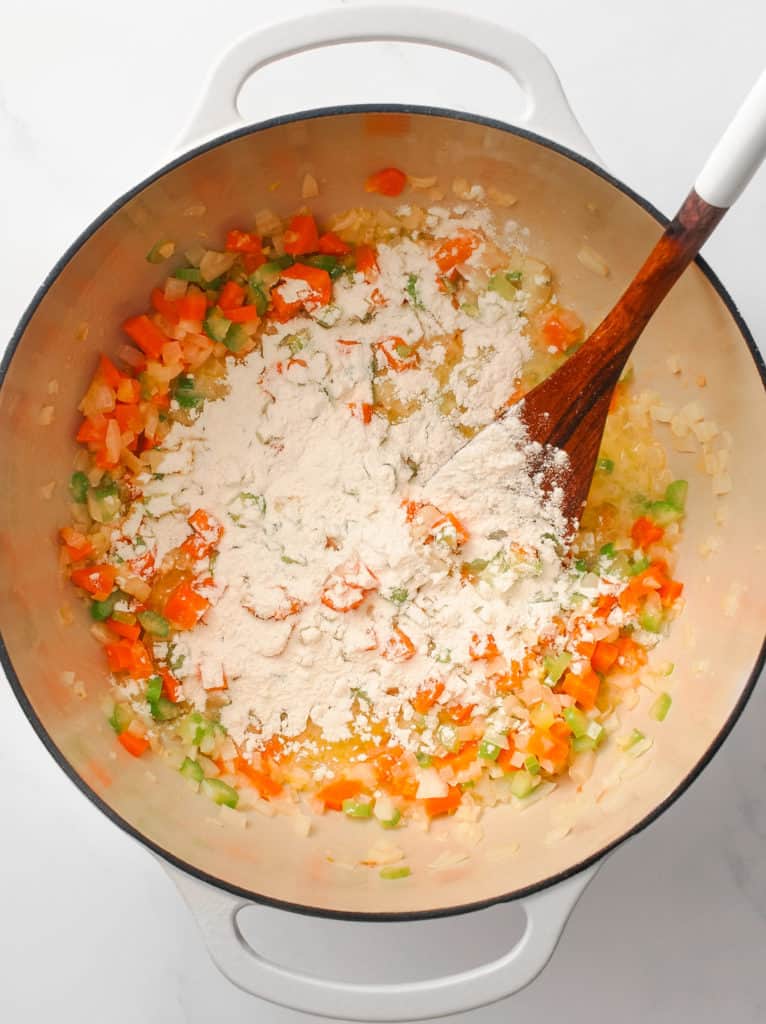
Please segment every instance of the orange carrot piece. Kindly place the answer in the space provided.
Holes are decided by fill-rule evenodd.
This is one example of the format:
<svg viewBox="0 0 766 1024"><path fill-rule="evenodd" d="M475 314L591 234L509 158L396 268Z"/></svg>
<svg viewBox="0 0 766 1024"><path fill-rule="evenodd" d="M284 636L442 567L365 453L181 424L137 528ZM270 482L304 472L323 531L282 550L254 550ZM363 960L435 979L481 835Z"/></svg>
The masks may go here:
<svg viewBox="0 0 766 1024"><path fill-rule="evenodd" d="M258 792L261 797L267 800L278 795L282 792L282 785L271 777L268 773L256 769L244 757L236 756L234 763L235 770L246 777Z"/></svg>
<svg viewBox="0 0 766 1024"><path fill-rule="evenodd" d="M454 813L460 804L462 797L462 790L457 786L449 787L448 795L441 797L436 797L428 798L423 801L427 815L430 817L435 817Z"/></svg>
<svg viewBox="0 0 766 1024"><path fill-rule="evenodd" d="M497 647L495 639L492 633L481 636L474 632L469 648L469 652L471 659L476 661L483 660L492 660L498 657L500 652Z"/></svg>
<svg viewBox="0 0 766 1024"><path fill-rule="evenodd" d="M379 273L379 269L377 261L376 251L372 246L364 244L356 247L355 254L355 266L357 272L363 273L365 280L369 283L375 280Z"/></svg>
<svg viewBox="0 0 766 1024"><path fill-rule="evenodd" d="M116 570L114 566L107 564L100 564L76 569L71 572L70 577L74 584L92 595L95 600L103 601L110 595L113 589L116 576Z"/></svg>
<svg viewBox="0 0 766 1024"><path fill-rule="evenodd" d="M317 797L327 809L341 811L344 800L356 798L365 789L360 781L355 779L339 779L330 783L317 792Z"/></svg>
<svg viewBox="0 0 766 1024"><path fill-rule="evenodd" d="M284 235L284 248L287 253L293 255L301 255L317 251L319 238L315 221L312 215L297 215L292 218Z"/></svg>
<svg viewBox="0 0 766 1024"><path fill-rule="evenodd" d="M123 323L123 329L146 355L151 359L159 359L164 345L168 340L164 333L145 315L130 318Z"/></svg>
<svg viewBox="0 0 766 1024"><path fill-rule="evenodd" d="M601 639L596 645L591 657L591 666L595 672L606 675L613 666L617 659L619 651L616 644Z"/></svg>
<svg viewBox="0 0 766 1024"><path fill-rule="evenodd" d="M351 252L351 246L345 242L335 233L330 231L323 234L318 240L318 251L323 254L332 255L346 255Z"/></svg>
<svg viewBox="0 0 766 1024"><path fill-rule="evenodd" d="M543 338L547 345L561 352L565 352L575 344L583 340L584 334L584 325L581 319L571 310L558 307L547 317L542 327Z"/></svg>
<svg viewBox="0 0 766 1024"><path fill-rule="evenodd" d="M444 682L438 681L432 685L420 688L412 701L415 711L420 714L425 714L436 703L443 692L445 688Z"/></svg>
<svg viewBox="0 0 766 1024"><path fill-rule="evenodd" d="M459 264L464 263L471 255L478 246L478 237L468 232L462 232L455 237L444 242L434 254L434 259L440 271L444 274L450 271Z"/></svg>
<svg viewBox="0 0 766 1024"><path fill-rule="evenodd" d="M562 686L563 691L569 695L585 710L591 710L595 705L600 685L599 676L591 669L586 669L579 676L570 671L566 673Z"/></svg>
<svg viewBox="0 0 766 1024"><path fill-rule="evenodd" d="M138 736L126 730L118 735L118 740L127 752L135 757L139 757L149 748L149 741L144 737Z"/></svg>
<svg viewBox="0 0 766 1024"><path fill-rule="evenodd" d="M365 190L391 197L398 196L403 190L407 181L407 175L398 168L386 167L370 175L365 182Z"/></svg>
<svg viewBox="0 0 766 1024"><path fill-rule="evenodd" d="M170 594L165 605L165 616L176 628L184 630L192 629L196 625L199 618L209 608L209 601L194 590L191 583L185 582L178 585Z"/></svg>
<svg viewBox="0 0 766 1024"><path fill-rule="evenodd" d="M225 249L230 252L245 253L258 255L262 254L262 239L256 234L236 229L233 229L227 232L225 240Z"/></svg>
<svg viewBox="0 0 766 1024"><path fill-rule="evenodd" d="M631 536L636 546L645 550L652 544L661 540L664 535L664 529L647 518L642 516L636 520L631 529Z"/></svg>

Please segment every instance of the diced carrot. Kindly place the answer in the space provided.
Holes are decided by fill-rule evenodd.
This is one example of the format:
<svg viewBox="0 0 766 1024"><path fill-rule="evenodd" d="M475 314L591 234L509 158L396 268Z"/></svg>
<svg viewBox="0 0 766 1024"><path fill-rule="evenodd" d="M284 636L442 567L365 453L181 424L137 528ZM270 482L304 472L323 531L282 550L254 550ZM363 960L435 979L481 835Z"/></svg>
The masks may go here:
<svg viewBox="0 0 766 1024"><path fill-rule="evenodd" d="M114 412L114 417L117 422L121 434L131 433L137 436L142 432L144 425L144 419L137 405L133 404L117 403Z"/></svg>
<svg viewBox="0 0 766 1024"><path fill-rule="evenodd" d="M262 255L262 239L256 234L236 229L233 229L227 232L225 240L225 250L232 252L253 254Z"/></svg>
<svg viewBox="0 0 766 1024"><path fill-rule="evenodd" d="M563 353L584 338L584 324L572 310L560 307L556 307L546 319L542 326L542 334L546 345Z"/></svg>
<svg viewBox="0 0 766 1024"><path fill-rule="evenodd" d="M442 757L433 757L433 764L438 768L449 767L456 773L466 770L477 760L479 744L478 741L468 741L462 745L460 749L454 753L450 753Z"/></svg>
<svg viewBox="0 0 766 1024"><path fill-rule="evenodd" d="M152 674L153 670L152 660L142 642L123 639L114 642L105 644L104 646L110 671L117 673L124 672L133 678L146 678Z"/></svg>
<svg viewBox="0 0 766 1024"><path fill-rule="evenodd" d="M131 732L126 730L119 734L118 739L120 743L128 753L135 757L139 757L149 748L149 742L147 738L143 736L138 736Z"/></svg>
<svg viewBox="0 0 766 1024"><path fill-rule="evenodd" d="M141 390L139 381L133 378L125 377L120 380L117 389L117 400L125 404L137 404L141 399Z"/></svg>
<svg viewBox="0 0 766 1024"><path fill-rule="evenodd" d="M73 570L70 575L72 582L77 586L91 594L95 600L106 600L113 590L116 576L116 570L114 566L107 564L100 564Z"/></svg>
<svg viewBox="0 0 766 1024"><path fill-rule="evenodd" d="M317 227L312 215L297 215L292 218L284 235L284 248L287 253L293 255L301 255L314 252L318 249L319 237Z"/></svg>
<svg viewBox="0 0 766 1024"><path fill-rule="evenodd" d="M223 312L243 305L245 297L245 289L234 281L227 281L224 285L219 297L218 304Z"/></svg>
<svg viewBox="0 0 766 1024"><path fill-rule="evenodd" d="M459 725L467 723L471 718L476 705L474 704L453 704L446 710L452 722Z"/></svg>
<svg viewBox="0 0 766 1024"><path fill-rule="evenodd" d="M97 374L105 384L112 388L117 389L123 379L123 376L106 355L102 354L99 360L99 364Z"/></svg>
<svg viewBox="0 0 766 1024"><path fill-rule="evenodd" d="M249 323L256 322L260 319L256 305L243 305L236 308L230 308L226 310L226 317L231 321L237 323Z"/></svg>
<svg viewBox="0 0 766 1024"><path fill-rule="evenodd" d="M511 771L514 767L512 761L515 751L515 746L512 738L510 735L508 738L509 744L509 748L502 748L495 763L505 771Z"/></svg>
<svg viewBox="0 0 766 1024"><path fill-rule="evenodd" d="M430 817L435 817L450 814L457 810L460 804L462 797L462 792L459 786L449 787L448 795L441 797L436 797L428 798L423 801L427 815Z"/></svg>
<svg viewBox="0 0 766 1024"><path fill-rule="evenodd" d="M246 777L258 792L261 797L267 800L278 795L282 792L282 785L271 777L268 773L256 769L243 757L237 756L234 761L235 770Z"/></svg>
<svg viewBox="0 0 766 1024"><path fill-rule="evenodd" d="M351 252L352 247L341 239L336 233L331 231L325 233L319 237L317 249L321 253L331 255L346 255Z"/></svg>
<svg viewBox="0 0 766 1024"><path fill-rule="evenodd" d="M123 329L146 355L151 359L159 359L163 346L168 339L160 329L145 314L130 318L123 323Z"/></svg>
<svg viewBox="0 0 766 1024"><path fill-rule="evenodd" d="M153 288L150 295L152 307L166 319L170 323L174 325L178 323L179 317L178 306L176 300L171 300L166 297L163 290L159 288Z"/></svg>
<svg viewBox="0 0 766 1024"><path fill-rule="evenodd" d="M498 657L500 652L497 647L495 639L491 632L482 636L474 632L469 648L470 657L475 661L484 660L488 661Z"/></svg>
<svg viewBox="0 0 766 1024"><path fill-rule="evenodd" d="M267 257L262 253L244 253L240 254L240 259L246 274L250 275L257 269L267 262Z"/></svg>
<svg viewBox="0 0 766 1024"><path fill-rule="evenodd" d="M591 669L585 669L579 676L570 670L566 674L562 686L563 691L572 697L585 710L591 710L595 704L600 684L599 676Z"/></svg>
<svg viewBox="0 0 766 1024"><path fill-rule="evenodd" d="M200 508L195 511L188 519L188 523L196 533L203 537L210 545L214 545L218 543L223 535L224 531L223 527L216 518Z"/></svg>
<svg viewBox="0 0 766 1024"><path fill-rule="evenodd" d="M412 659L416 652L416 648L410 637L402 630L398 626L394 626L392 632L386 639L381 650L381 655L388 660L396 662L401 662Z"/></svg>
<svg viewBox="0 0 766 1024"><path fill-rule="evenodd" d="M425 714L438 700L444 691L445 687L444 682L437 681L431 685L419 688L412 702L416 712L420 714Z"/></svg>
<svg viewBox="0 0 766 1024"><path fill-rule="evenodd" d="M664 607L669 607L680 597L683 591L684 587L682 583L666 577L659 590L660 596Z"/></svg>
<svg viewBox="0 0 766 1024"><path fill-rule="evenodd" d="M642 516L635 521L631 529L631 536L636 546L645 550L652 544L661 540L664 535L664 529L647 518Z"/></svg>
<svg viewBox="0 0 766 1024"><path fill-rule="evenodd" d="M347 404L352 416L357 419L361 420L363 424L368 425L372 420L374 407L372 404L363 402L351 402Z"/></svg>
<svg viewBox="0 0 766 1024"><path fill-rule="evenodd" d="M372 192L391 197L399 195L403 190L407 181L407 175L398 168L386 167L370 175L365 182L365 188L367 192Z"/></svg>
<svg viewBox="0 0 766 1024"><path fill-rule="evenodd" d="M326 580L320 597L321 603L333 610L344 613L355 609L361 605L367 596L378 588L379 582L375 574L357 558L350 560L337 568Z"/></svg>
<svg viewBox="0 0 766 1024"><path fill-rule="evenodd" d="M300 280L306 283L305 294L294 300L288 301L284 299L279 286L272 289L271 298L274 318L281 322L285 322L293 317L303 308L310 312L329 303L332 295L332 282L327 270L297 263L281 271L281 277L288 280Z"/></svg>
<svg viewBox="0 0 766 1024"><path fill-rule="evenodd" d="M139 640L141 629L138 624L132 624L124 623L114 619L110 618L106 620L106 624L112 632L125 639L132 641Z"/></svg>
<svg viewBox="0 0 766 1024"><path fill-rule="evenodd" d="M591 657L591 665L594 671L602 675L608 673L616 661L618 656L619 651L616 644L601 639L596 645Z"/></svg>
<svg viewBox="0 0 766 1024"><path fill-rule="evenodd" d="M617 598L611 594L608 594L599 596L594 614L600 618L607 618L612 610L617 604Z"/></svg>
<svg viewBox="0 0 766 1024"><path fill-rule="evenodd" d="M374 348L382 354L387 364L392 370L399 372L416 368L419 362L418 353L399 336L389 336L382 339L374 345Z"/></svg>
<svg viewBox="0 0 766 1024"><path fill-rule="evenodd" d="M105 438L109 420L101 412L92 416L86 417L83 421L76 435L76 441L89 444L103 444Z"/></svg>
<svg viewBox="0 0 766 1024"><path fill-rule="evenodd" d="M447 273L459 264L464 263L471 255L480 243L478 237L468 232L462 232L455 237L444 242L434 254L434 259L441 273Z"/></svg>
<svg viewBox="0 0 766 1024"><path fill-rule="evenodd" d="M330 783L317 792L317 799L322 802L327 809L341 811L344 800L356 798L365 789L360 781L355 779L338 779Z"/></svg>
<svg viewBox="0 0 766 1024"><path fill-rule="evenodd" d="M379 273L376 251L372 246L364 244L357 246L355 253L355 266L357 272L363 273L365 280L369 283L375 280Z"/></svg>
<svg viewBox="0 0 766 1024"><path fill-rule="evenodd" d="M209 601L194 590L191 583L185 582L178 585L170 594L165 605L165 616L176 628L186 630L193 628L202 614L209 608Z"/></svg>
<svg viewBox="0 0 766 1024"><path fill-rule="evenodd" d="M79 561L89 556L94 550L93 546L89 539L79 531L69 527L65 527L60 530L60 535L66 551L71 561Z"/></svg>
<svg viewBox="0 0 766 1024"><path fill-rule="evenodd" d="M178 311L181 320L200 321L205 317L208 303L205 293L195 287L190 287L187 291L185 295L178 300Z"/></svg>
<svg viewBox="0 0 766 1024"><path fill-rule="evenodd" d="M178 703L180 696L179 688L180 684L170 671L166 669L160 669L159 673L163 681L163 694L173 703Z"/></svg>
<svg viewBox="0 0 766 1024"><path fill-rule="evenodd" d="M458 518L451 513L446 513L434 521L431 525L425 543L430 543L446 532L447 536L452 537L454 532L454 546L458 547L466 543L469 538L469 532Z"/></svg>
<svg viewBox="0 0 766 1024"><path fill-rule="evenodd" d="M646 651L630 637L626 636L622 636L615 642L618 649L618 653L617 664L620 669L628 673L633 673L646 664L647 658Z"/></svg>

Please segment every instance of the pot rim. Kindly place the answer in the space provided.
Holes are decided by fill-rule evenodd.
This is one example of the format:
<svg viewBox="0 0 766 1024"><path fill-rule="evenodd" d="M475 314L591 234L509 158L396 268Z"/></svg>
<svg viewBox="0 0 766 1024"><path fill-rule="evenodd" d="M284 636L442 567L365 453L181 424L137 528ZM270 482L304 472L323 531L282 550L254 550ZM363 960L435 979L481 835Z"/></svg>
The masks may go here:
<svg viewBox="0 0 766 1024"><path fill-rule="evenodd" d="M345 921L391 923L433 919L474 912L500 904L512 902L553 887L604 859L608 854L657 820L691 785L712 760L742 714L766 662L766 634L751 671L734 706L707 749L673 791L634 826L590 856L545 879L512 892L467 904L395 913L341 911L293 903L239 887L207 873L162 848L119 815L82 778L59 749L37 715L17 675L0 629L0 661L16 698L37 735L55 761L82 793L115 825L175 867L208 884L254 903L303 915ZM528 130L476 114L430 106L385 103L342 105L310 109L243 126L210 138L169 161L117 198L78 235L51 269L29 303L0 360L0 391L28 324L47 293L69 262L105 222L148 186L176 168L214 148L273 127L331 116L376 113L397 113L442 117L497 129L545 147L587 168L639 205L664 228L669 220L652 203L588 158L560 144ZM766 391L766 362L735 303L707 262L699 256L694 261L716 292L736 324Z"/></svg>

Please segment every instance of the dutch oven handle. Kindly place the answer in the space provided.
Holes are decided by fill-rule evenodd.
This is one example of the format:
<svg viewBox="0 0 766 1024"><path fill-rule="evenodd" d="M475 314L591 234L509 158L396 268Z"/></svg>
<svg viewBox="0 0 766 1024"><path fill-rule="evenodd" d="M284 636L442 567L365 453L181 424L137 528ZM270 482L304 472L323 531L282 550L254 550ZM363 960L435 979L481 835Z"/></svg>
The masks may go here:
<svg viewBox="0 0 766 1024"><path fill-rule="evenodd" d="M597 163L601 162L572 112L556 72L545 54L527 38L505 27L460 12L406 6L329 9L264 28L240 40L223 56L208 79L202 102L178 144L185 148L243 124L236 102L243 84L254 72L275 61L310 50L345 43L368 41L410 42L430 45L474 57L500 67L514 78L524 93L527 105L518 119L519 125L574 150Z"/></svg>
<svg viewBox="0 0 766 1024"><path fill-rule="evenodd" d="M237 916L249 903L196 879L163 862L163 867L169 872L195 916L214 962L227 978L244 991L281 1006L324 1017L355 1021L396 1022L423 1020L472 1010L512 995L532 981L549 961L574 905L597 870L599 863L541 892L518 900L526 915L525 931L515 947L496 960L456 974L415 982L384 984L358 984L324 979L291 970L263 958L248 945L238 925Z"/></svg>

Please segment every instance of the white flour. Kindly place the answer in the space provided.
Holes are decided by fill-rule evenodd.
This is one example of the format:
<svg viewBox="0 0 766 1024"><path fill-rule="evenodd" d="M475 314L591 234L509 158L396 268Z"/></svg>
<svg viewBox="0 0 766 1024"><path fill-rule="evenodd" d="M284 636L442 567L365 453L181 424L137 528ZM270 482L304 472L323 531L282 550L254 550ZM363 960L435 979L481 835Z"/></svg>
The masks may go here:
<svg viewBox="0 0 766 1024"><path fill-rule="evenodd" d="M234 740L249 749L277 731L297 737L311 718L331 740L347 737L355 700L369 700L377 717L387 717L392 735L409 747L429 745L429 734L414 735L399 723L403 702L429 681L442 680L447 694L463 702L485 706L484 667L471 658L470 647L491 635L506 658L520 658L568 604L574 584L560 562L555 541L564 528L556 501L545 502L529 471L522 424L513 412L488 428L421 488L417 487L466 443L459 426L482 427L491 422L510 394L529 351L518 304L491 295L480 302L478 319L454 308L449 296L437 288L433 262L425 246L407 240L378 247L379 279L335 282L332 312L322 308L263 337L263 352L229 367L230 394L222 401L208 402L192 427L175 424L166 442L161 479L145 479L146 515L130 528L162 556L188 534L187 514L201 507L225 525L216 563L212 606L196 629L182 635L175 652L184 658L178 672L186 697L203 710L208 690L227 681L229 701L220 717ZM392 335L409 345L462 331L463 360L449 380L459 407L446 418L435 405L438 388L432 369L443 363L444 344L423 351L418 367L390 374L400 400L420 400L422 407L394 426L377 414L365 425L359 410L373 402L373 346ZM458 517L471 536L459 550L424 536L433 515L427 505L408 523L404 499L431 504ZM323 592L341 605L351 571L367 577L358 608L341 613L321 602ZM440 236L452 236L460 225L440 210L431 219ZM460 576L463 563L474 565L473 583Z"/></svg>

